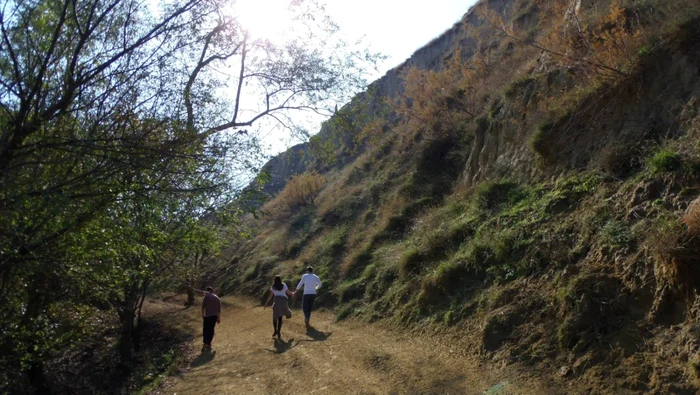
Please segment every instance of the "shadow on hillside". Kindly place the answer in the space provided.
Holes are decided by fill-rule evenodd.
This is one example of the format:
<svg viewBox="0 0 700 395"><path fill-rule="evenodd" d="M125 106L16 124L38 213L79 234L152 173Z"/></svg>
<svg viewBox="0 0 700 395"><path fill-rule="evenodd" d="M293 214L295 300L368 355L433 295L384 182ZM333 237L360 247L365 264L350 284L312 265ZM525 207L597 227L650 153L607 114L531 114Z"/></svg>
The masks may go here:
<svg viewBox="0 0 700 395"><path fill-rule="evenodd" d="M191 367L197 367L209 362L214 359L216 352L217 351L211 351L211 349L205 349L203 350L202 350L199 356L193 360L190 364Z"/></svg>
<svg viewBox="0 0 700 395"><path fill-rule="evenodd" d="M308 326L306 329L306 335L310 337L315 341L324 341L328 339L332 334L332 332L323 332L318 330L312 326Z"/></svg>
<svg viewBox="0 0 700 395"><path fill-rule="evenodd" d="M294 346L294 339L292 338L285 342L285 341L281 339L275 338L274 341L274 345L275 349L274 350L268 349L265 350L276 354L281 354L285 352Z"/></svg>

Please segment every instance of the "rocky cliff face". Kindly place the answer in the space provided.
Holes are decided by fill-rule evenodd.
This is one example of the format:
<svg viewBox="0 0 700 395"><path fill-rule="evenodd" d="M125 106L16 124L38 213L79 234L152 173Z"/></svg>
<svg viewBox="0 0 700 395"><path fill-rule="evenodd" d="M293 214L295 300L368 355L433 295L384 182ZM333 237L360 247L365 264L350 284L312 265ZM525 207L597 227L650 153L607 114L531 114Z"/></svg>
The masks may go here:
<svg viewBox="0 0 700 395"><path fill-rule="evenodd" d="M274 195L283 189L287 182L293 175L303 173L313 163L313 159L310 155L308 144L298 144L292 147L268 161L264 166L262 170L269 175L269 181L263 185L263 192L269 195Z"/></svg>
<svg viewBox="0 0 700 395"><path fill-rule="evenodd" d="M370 85L368 91L373 92L373 97L369 98L364 92L360 94L354 99L365 100L377 100L398 95L403 92L402 79L402 72L413 66L423 69L437 70L444 64L444 60L450 58L458 48L463 58L468 58L473 55L476 43L473 37L468 36L469 29L482 23L471 9L461 20L441 35L419 49L403 63L397 67L388 71L385 75ZM323 170L318 163L318 159L308 143L302 143L293 147L273 158L262 168L270 174L271 180L264 188L264 192L273 196L285 187L286 183L293 175L301 173L312 168ZM316 137L320 138L334 138L326 127L322 127ZM353 152L352 157L340 158L344 164L362 152ZM509 2L501 0L502 7ZM368 109L373 110L374 106L370 104Z"/></svg>
<svg viewBox="0 0 700 395"><path fill-rule="evenodd" d="M540 175L542 166L538 166L538 157L533 154L532 140L534 135L546 142L546 146L536 150L546 165L561 169L580 169L599 166L616 166L609 162L611 157L624 161L650 145L659 145L663 140L677 138L688 130L682 121L697 110L696 98L700 89L700 73L697 68L699 50L697 31L687 30L653 56L642 59L619 84L594 89L572 109L564 114L547 114L538 108L538 103L549 97L579 89L581 76L557 67L546 54L540 57L535 72L546 77L524 79L514 84L503 100L495 100L491 106L489 119L480 121L475 130L475 140L461 180L467 185L472 186L485 177L528 172L532 175ZM581 2L578 7L595 6L596 2Z"/></svg>

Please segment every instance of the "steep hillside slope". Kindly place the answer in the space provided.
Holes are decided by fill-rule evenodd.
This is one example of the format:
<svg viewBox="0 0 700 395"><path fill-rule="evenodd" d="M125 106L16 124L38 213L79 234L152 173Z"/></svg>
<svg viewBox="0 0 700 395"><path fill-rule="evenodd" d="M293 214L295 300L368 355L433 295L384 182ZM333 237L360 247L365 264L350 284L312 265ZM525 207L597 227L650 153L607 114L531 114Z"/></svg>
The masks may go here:
<svg viewBox="0 0 700 395"><path fill-rule="evenodd" d="M333 308L339 319L349 316L395 323L412 330L442 331L465 351L504 364L516 363L563 381L577 379L596 393L649 392L695 393L700 387L700 300L697 296L700 279L700 102L700 5L696 1L628 0L612 1L484 0L455 26L382 79L345 109L351 122L331 120L312 144L328 143L338 163L305 165L318 188L297 181L278 185L282 192L266 205L250 239L235 243L225 254L220 274L223 289L260 296L275 273L293 283L309 263L327 283L318 303ZM301 169L278 175L282 181Z"/></svg>
<svg viewBox="0 0 700 395"><path fill-rule="evenodd" d="M475 26L481 24L475 11L465 15L463 23L458 23L415 53L399 66L389 71L382 77L371 84L367 91L359 95L332 119L324 124L318 134L313 137L310 142L299 144L268 161L262 169L269 174L270 181L262 187L264 193L273 196L284 188L285 182L295 175L310 169L329 171L329 167L339 168L353 160L365 149L362 143L358 149L358 142L354 137L369 119L387 115L381 106L385 100L400 95L403 91L403 75L409 68L414 67L425 70L438 70L442 68L445 59L457 49L464 51L463 56L467 58L472 56L477 47L475 38L470 34L466 26ZM332 167L323 158L327 154L333 154Z"/></svg>

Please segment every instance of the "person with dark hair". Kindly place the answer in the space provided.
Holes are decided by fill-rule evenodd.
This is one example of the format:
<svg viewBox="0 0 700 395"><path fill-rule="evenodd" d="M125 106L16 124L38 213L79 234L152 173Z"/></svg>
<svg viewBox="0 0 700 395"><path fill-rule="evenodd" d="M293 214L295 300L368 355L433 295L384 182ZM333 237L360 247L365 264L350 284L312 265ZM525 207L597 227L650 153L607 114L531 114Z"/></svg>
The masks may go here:
<svg viewBox="0 0 700 395"><path fill-rule="evenodd" d="M299 289L303 287L304 292L302 302L302 308L305 318L305 324L308 328L314 301L316 296L316 291L320 288L322 284L319 277L313 273L313 267L309 266L306 270L307 272L302 277L296 288L295 293L299 291Z"/></svg>
<svg viewBox="0 0 700 395"><path fill-rule="evenodd" d="M203 341L204 345L203 348L211 348L211 344L214 336L215 325L221 322L221 302L219 297L214 294L212 287L207 287L205 295L202 302L203 335Z"/></svg>
<svg viewBox="0 0 700 395"><path fill-rule="evenodd" d="M264 305L265 309L274 296L274 301L272 306L273 316L273 325L274 331L272 336L275 337L281 338L281 330L283 317L290 319L292 314L288 304L288 295L292 297L293 293L288 288L286 284L282 282L281 277L277 274L274 278L273 283L269 290L269 295L267 300Z"/></svg>

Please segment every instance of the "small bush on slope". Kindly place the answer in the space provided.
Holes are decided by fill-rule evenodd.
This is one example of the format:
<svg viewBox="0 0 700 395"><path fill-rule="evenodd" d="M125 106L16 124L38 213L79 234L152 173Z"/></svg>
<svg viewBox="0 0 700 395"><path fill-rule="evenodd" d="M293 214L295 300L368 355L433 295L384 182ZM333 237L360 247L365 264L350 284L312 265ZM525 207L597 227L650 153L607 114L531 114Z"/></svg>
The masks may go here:
<svg viewBox="0 0 700 395"><path fill-rule="evenodd" d="M400 130L409 137L418 135L427 140L442 140L467 132L466 127L482 112L484 104L482 100L486 90L484 77L486 69L481 65L464 60L459 49L451 57L440 71L422 70L414 66L407 69L403 76L404 94L390 100L391 109L398 114L404 114L403 120L404 124Z"/></svg>
<svg viewBox="0 0 700 395"><path fill-rule="evenodd" d="M674 171L680 169L682 165L681 157L678 153L665 149L664 149L657 152L651 157L648 160L648 165L650 169L653 173L657 173Z"/></svg>
<svg viewBox="0 0 700 395"><path fill-rule="evenodd" d="M272 200L264 205L263 210L278 218L289 218L300 210L313 205L321 190L325 181L325 177L315 172L309 172L293 176L288 182L283 190Z"/></svg>

